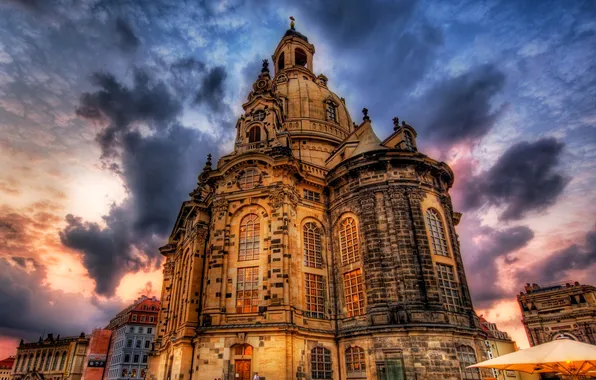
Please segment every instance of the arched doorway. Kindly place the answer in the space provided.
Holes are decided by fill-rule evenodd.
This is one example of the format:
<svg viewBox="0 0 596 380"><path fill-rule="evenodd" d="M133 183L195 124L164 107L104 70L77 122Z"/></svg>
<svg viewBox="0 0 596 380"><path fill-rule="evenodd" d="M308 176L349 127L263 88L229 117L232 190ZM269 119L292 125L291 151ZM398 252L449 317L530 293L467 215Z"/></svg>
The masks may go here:
<svg viewBox="0 0 596 380"><path fill-rule="evenodd" d="M253 347L248 344L238 344L231 347L231 351L233 356L234 364L234 378L237 380L252 380L252 363Z"/></svg>

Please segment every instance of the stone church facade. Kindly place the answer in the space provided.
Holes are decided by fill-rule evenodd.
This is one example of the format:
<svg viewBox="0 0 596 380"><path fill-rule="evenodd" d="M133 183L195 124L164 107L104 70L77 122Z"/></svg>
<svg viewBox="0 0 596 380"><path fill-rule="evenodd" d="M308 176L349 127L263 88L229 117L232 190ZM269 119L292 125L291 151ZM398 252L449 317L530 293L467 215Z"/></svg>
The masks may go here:
<svg viewBox="0 0 596 380"><path fill-rule="evenodd" d="M484 337L471 301L455 229L461 215L453 210L448 191L455 177L448 166L417 151L415 129L394 118L394 132L382 141L375 135L366 109L362 122L354 124L343 99L329 90L326 76L313 74L314 46L292 26L285 34L272 56L272 70L265 61L236 125L237 133L233 152L222 157L214 168L210 157L189 200L183 203L168 243L160 249L165 258L161 309L148 374L153 380L220 379L252 379L255 373L264 379L481 379L479 370L465 370L466 366L485 359Z"/></svg>

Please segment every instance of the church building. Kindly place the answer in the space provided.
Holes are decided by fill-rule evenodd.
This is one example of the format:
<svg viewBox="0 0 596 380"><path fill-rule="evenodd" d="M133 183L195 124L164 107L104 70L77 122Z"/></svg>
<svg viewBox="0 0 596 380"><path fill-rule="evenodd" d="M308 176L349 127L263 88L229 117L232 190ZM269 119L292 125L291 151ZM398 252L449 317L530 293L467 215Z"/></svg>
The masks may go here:
<svg viewBox="0 0 596 380"><path fill-rule="evenodd" d="M329 89L327 76L315 74L314 57L315 46L291 25L272 54L272 68L266 59L243 108L244 112L237 121L234 150L213 164L210 156L189 199L183 203L168 242L159 250L165 258L163 285L156 337L149 361L148 378L152 380L249 380L257 373L261 380L370 379L482 379L484 371L465 367L486 359L485 337L472 306L456 230L461 215L453 210L449 192L455 178L449 166L418 152L415 129L394 117L394 132L382 141L375 133L366 108L361 121L354 122L343 99Z"/></svg>

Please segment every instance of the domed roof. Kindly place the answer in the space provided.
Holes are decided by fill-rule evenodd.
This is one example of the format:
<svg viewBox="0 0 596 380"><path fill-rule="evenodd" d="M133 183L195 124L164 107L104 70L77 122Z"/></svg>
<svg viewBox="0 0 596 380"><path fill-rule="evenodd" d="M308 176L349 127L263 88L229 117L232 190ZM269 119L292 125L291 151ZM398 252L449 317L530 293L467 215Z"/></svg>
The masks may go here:
<svg viewBox="0 0 596 380"><path fill-rule="evenodd" d="M295 129L300 129L300 134L316 136L340 142L353 130L352 120L343 99L328 89L327 84L327 79L323 74L315 78L313 74L305 69L301 70L294 69L280 72L276 76L274 80L276 84L275 89L276 95L283 99L287 119L294 135L298 134Z"/></svg>

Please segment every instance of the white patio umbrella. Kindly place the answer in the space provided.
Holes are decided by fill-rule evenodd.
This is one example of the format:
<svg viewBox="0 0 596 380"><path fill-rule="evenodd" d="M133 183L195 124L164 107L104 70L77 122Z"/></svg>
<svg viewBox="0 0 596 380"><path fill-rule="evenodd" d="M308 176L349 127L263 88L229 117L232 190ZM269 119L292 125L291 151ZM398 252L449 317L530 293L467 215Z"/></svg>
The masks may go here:
<svg viewBox="0 0 596 380"><path fill-rule="evenodd" d="M588 375L593 374L596 370L596 346L568 339L560 339L518 351L489 360L469 366L468 368L493 368L503 370L513 370L532 373L555 372L573 376L575 378L580 375Z"/></svg>

